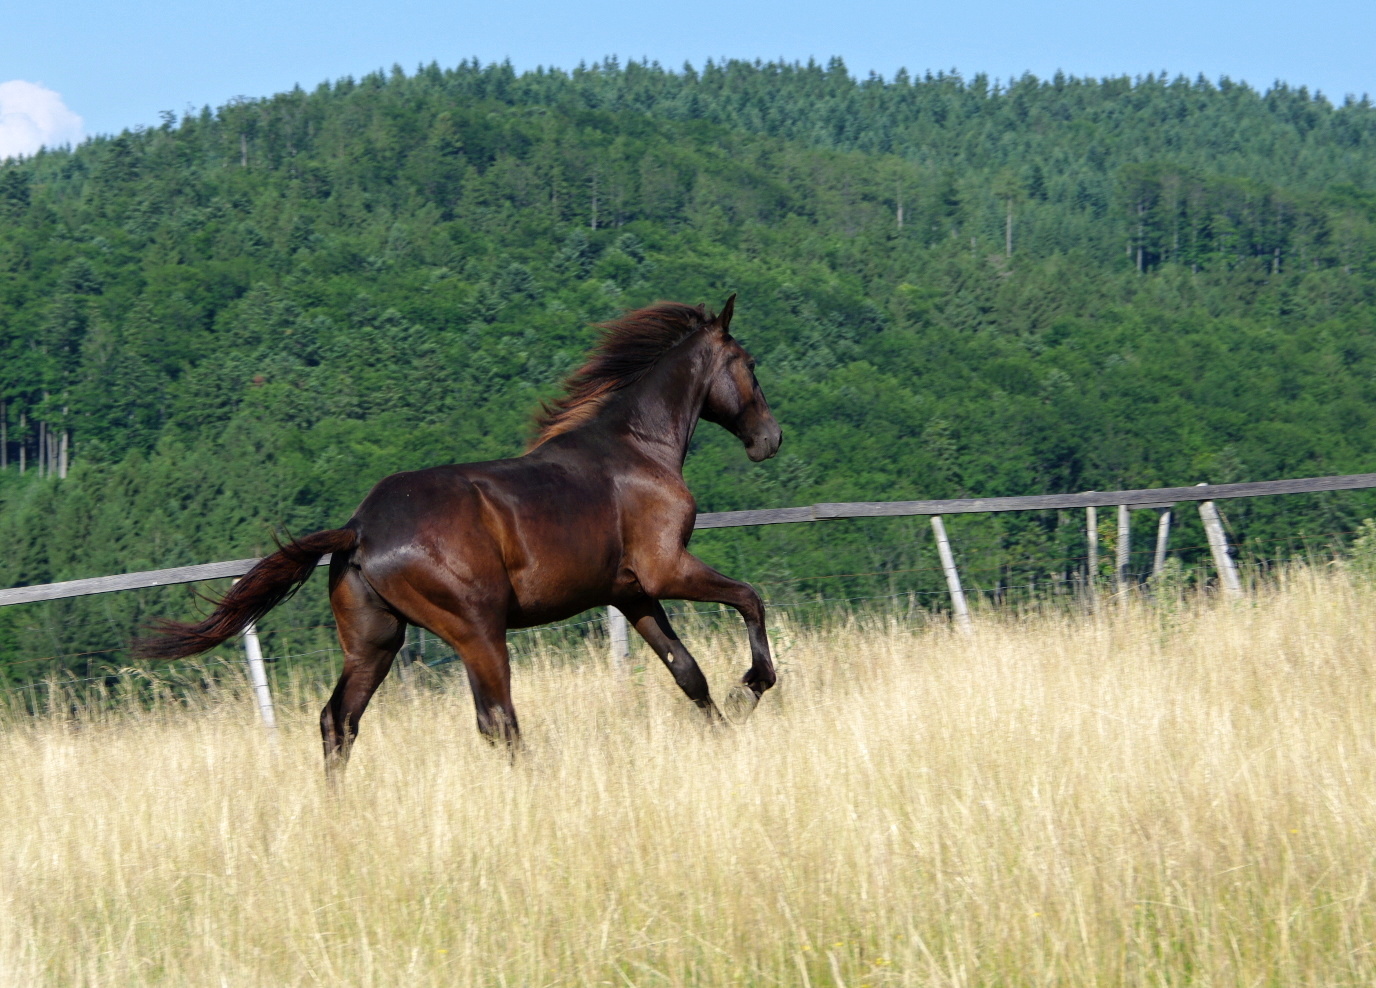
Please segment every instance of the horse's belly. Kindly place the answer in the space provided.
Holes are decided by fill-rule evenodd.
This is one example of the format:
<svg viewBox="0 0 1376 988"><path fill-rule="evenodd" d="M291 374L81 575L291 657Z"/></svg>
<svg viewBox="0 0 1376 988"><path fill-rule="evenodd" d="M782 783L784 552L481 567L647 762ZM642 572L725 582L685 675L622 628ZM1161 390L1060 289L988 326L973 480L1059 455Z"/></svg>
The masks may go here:
<svg viewBox="0 0 1376 988"><path fill-rule="evenodd" d="M526 627L564 620L590 608L604 605L611 600L620 557L603 546L599 552L554 553L508 571L513 592L508 614L508 624L512 627Z"/></svg>
<svg viewBox="0 0 1376 988"><path fill-rule="evenodd" d="M605 605L611 601L616 565L605 566L589 565L570 571L552 573L545 571L539 579L522 579L520 574L512 582L513 593L508 613L508 626L513 627L528 627L566 620L588 609Z"/></svg>
<svg viewBox="0 0 1376 988"><path fill-rule="evenodd" d="M559 602L537 602L529 606L516 605L508 613L507 624L509 628L525 628L565 621L581 613L605 604L605 599L589 597L578 600L567 600Z"/></svg>

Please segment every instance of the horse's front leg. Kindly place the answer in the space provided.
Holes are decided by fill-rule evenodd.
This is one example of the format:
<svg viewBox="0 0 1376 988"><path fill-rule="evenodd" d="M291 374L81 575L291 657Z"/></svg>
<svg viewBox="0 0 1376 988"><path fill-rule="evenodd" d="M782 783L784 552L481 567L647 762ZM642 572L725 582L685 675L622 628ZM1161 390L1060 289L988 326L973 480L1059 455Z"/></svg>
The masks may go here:
<svg viewBox="0 0 1376 988"><path fill-rule="evenodd" d="M762 694L775 684L777 677L772 660L766 631L764 606L757 592L747 584L727 577L703 563L685 551L666 572L640 575L641 584L655 597L719 603L736 609L744 620L751 648L752 664L741 679L741 686L748 688L751 711Z"/></svg>
<svg viewBox="0 0 1376 988"><path fill-rule="evenodd" d="M711 697L707 681L696 661L673 629L661 604L651 597L641 597L631 601L618 603L618 607L669 670L684 693L714 722L724 721Z"/></svg>

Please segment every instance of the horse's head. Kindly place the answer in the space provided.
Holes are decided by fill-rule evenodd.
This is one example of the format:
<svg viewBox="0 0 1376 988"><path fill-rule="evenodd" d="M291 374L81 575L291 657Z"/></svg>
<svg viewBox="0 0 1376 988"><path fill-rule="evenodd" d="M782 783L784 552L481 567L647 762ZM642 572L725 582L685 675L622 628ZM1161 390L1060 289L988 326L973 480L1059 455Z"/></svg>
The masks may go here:
<svg viewBox="0 0 1376 988"><path fill-rule="evenodd" d="M776 455L782 440L782 431L771 411L754 373L755 360L729 333L735 298L734 293L727 301L722 311L706 329L712 336L716 356L707 395L700 415L704 420L720 425L742 441L751 460L758 462Z"/></svg>

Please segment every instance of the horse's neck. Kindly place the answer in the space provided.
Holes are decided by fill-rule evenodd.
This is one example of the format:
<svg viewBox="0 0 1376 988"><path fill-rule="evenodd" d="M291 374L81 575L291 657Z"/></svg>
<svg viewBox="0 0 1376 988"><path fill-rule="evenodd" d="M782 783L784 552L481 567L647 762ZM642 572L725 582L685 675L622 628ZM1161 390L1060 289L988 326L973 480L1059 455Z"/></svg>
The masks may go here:
<svg viewBox="0 0 1376 988"><path fill-rule="evenodd" d="M699 346L690 346L672 356L619 396L613 414L622 428L617 430L644 454L681 470L707 394L712 355Z"/></svg>

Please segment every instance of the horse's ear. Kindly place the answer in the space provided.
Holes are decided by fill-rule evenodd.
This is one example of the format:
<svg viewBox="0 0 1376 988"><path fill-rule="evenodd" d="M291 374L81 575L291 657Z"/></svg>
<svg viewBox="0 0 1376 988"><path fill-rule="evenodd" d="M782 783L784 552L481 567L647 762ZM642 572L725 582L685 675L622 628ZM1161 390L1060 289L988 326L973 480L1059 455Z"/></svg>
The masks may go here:
<svg viewBox="0 0 1376 988"><path fill-rule="evenodd" d="M722 310L718 316L717 321L723 332L729 332L729 326L732 318L736 293L732 293L725 303Z"/></svg>

